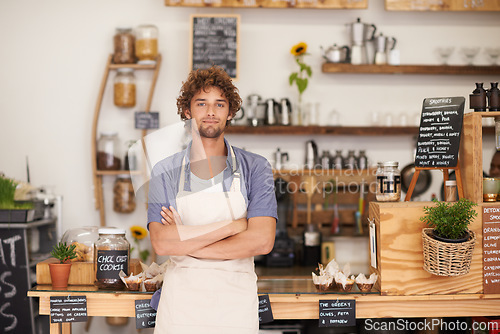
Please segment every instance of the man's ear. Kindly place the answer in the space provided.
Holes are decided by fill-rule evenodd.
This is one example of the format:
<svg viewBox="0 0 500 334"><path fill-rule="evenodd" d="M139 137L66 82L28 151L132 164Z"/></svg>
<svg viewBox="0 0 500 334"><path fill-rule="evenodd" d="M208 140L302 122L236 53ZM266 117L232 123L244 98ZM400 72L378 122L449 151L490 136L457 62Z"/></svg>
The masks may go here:
<svg viewBox="0 0 500 334"><path fill-rule="evenodd" d="M187 119L191 119L192 118L191 115L190 110L188 109L185 110L185 115Z"/></svg>

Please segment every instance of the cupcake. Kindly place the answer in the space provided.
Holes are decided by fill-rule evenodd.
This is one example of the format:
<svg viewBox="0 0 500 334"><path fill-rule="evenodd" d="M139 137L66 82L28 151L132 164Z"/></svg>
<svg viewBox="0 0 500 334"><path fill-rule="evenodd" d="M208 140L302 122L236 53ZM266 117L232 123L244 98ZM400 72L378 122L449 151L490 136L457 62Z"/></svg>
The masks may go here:
<svg viewBox="0 0 500 334"><path fill-rule="evenodd" d="M364 274L360 273L356 278L355 280L358 288L361 292L365 293L370 292L378 278L377 274L374 273L369 276L369 278L366 278Z"/></svg>
<svg viewBox="0 0 500 334"><path fill-rule="evenodd" d="M148 292L153 292L159 289L158 285L159 287L158 281L151 279L147 279L149 280L145 280L144 283L145 290Z"/></svg>

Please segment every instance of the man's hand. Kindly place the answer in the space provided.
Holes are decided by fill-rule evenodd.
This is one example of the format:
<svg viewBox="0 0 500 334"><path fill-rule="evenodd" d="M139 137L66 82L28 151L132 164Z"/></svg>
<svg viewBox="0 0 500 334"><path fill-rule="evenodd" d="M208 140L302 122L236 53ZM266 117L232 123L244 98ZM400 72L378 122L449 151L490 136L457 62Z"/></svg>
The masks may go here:
<svg viewBox="0 0 500 334"><path fill-rule="evenodd" d="M165 225L183 225L182 221L179 214L178 213L173 206L169 206L169 208L162 206L161 216L162 216L161 222Z"/></svg>

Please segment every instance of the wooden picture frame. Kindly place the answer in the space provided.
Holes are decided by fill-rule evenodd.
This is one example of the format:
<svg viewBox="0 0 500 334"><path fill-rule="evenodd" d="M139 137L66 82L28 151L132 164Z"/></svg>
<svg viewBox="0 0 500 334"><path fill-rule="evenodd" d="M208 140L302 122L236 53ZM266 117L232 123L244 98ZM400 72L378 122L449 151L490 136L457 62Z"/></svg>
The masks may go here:
<svg viewBox="0 0 500 334"><path fill-rule="evenodd" d="M221 66L230 76L235 81L239 80L240 50L240 14L192 14L190 17L189 66L189 70L195 70L199 68L207 68L213 65Z"/></svg>

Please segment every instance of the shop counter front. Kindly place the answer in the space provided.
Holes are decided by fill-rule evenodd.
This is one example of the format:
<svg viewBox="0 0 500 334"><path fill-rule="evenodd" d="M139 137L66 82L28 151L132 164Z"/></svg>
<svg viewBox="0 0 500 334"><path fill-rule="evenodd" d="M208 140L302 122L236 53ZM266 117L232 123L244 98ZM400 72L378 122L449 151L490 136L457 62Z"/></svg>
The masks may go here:
<svg viewBox="0 0 500 334"><path fill-rule="evenodd" d="M432 295L394 296L382 296L377 290L363 295L358 291L343 293L335 291L324 293L318 292L310 279L285 279L258 279L258 294L268 294L274 319L319 319L319 300L342 300L346 299L355 300L356 304L356 318L400 318L427 317L496 316L500 315L500 294L491 295L475 294ZM92 286L69 286L67 290L52 290L51 285L38 285L28 292L29 297L40 298L40 315L50 315L50 297L59 296L87 296L87 316L135 317L135 300L142 300L151 298L152 292L112 291L100 290ZM60 333L67 334L71 333L71 323L50 323L50 334Z"/></svg>

